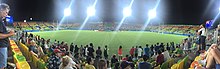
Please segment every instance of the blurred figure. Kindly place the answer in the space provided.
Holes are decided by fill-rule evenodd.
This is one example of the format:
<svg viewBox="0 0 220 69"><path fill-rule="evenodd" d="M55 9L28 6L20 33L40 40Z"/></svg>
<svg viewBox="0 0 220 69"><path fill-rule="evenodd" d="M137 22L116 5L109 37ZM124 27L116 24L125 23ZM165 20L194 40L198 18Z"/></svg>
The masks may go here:
<svg viewBox="0 0 220 69"><path fill-rule="evenodd" d="M94 54L93 54L95 51L93 47L93 43L90 43L90 47L88 47L88 56L94 58Z"/></svg>
<svg viewBox="0 0 220 69"><path fill-rule="evenodd" d="M138 58L141 58L142 54L142 50L143 51L141 46L139 46L138 51Z"/></svg>
<svg viewBox="0 0 220 69"><path fill-rule="evenodd" d="M107 62L104 60L99 60L98 67L98 69L107 69Z"/></svg>
<svg viewBox="0 0 220 69"><path fill-rule="evenodd" d="M198 32L200 35L199 41L200 45L199 43L200 47L200 50L205 50L206 48L206 41L205 43L206 37L206 33L205 24L201 24L200 26L200 30L199 28Z"/></svg>
<svg viewBox="0 0 220 69"><path fill-rule="evenodd" d="M62 52L58 49L54 49L54 50L53 54L49 57L47 68L50 69L59 69L59 65L61 64L61 58Z"/></svg>
<svg viewBox="0 0 220 69"><path fill-rule="evenodd" d="M10 37L14 35L15 35L15 34L14 30L7 31L7 29L5 25L5 23L3 23L3 19L7 18L5 17L8 16L9 10L10 10L9 5L5 4L6 3L1 3L0 6L0 18L1 16L0 23L1 21L0 26L0 55L1 53L0 58L1 56L0 63L0 69L4 69L6 67L7 63L7 57L8 57L7 53L8 55L7 51L7 47L11 45L10 44L8 37Z"/></svg>
<svg viewBox="0 0 220 69"><path fill-rule="evenodd" d="M152 68L152 67L150 63L148 61L147 63L148 57L147 55L144 55L143 58L144 61L139 63L138 65L138 69L147 69L145 68L150 69Z"/></svg>
<svg viewBox="0 0 220 69"><path fill-rule="evenodd" d="M131 57L134 57L134 53L135 49L136 48L132 47L129 52L130 52Z"/></svg>
<svg viewBox="0 0 220 69"><path fill-rule="evenodd" d="M102 56L102 53L100 45L96 51L96 58L102 58L101 54Z"/></svg>
<svg viewBox="0 0 220 69"><path fill-rule="evenodd" d="M122 46L120 46L118 50L118 52L119 62L122 58Z"/></svg>
<svg viewBox="0 0 220 69"><path fill-rule="evenodd" d="M150 54L150 48L148 46L150 45L146 44L146 48L144 48L144 55L148 56L149 57L150 57L149 52Z"/></svg>
<svg viewBox="0 0 220 69"><path fill-rule="evenodd" d="M117 59L115 54L114 54L111 59L111 67L113 67L118 61L118 59Z"/></svg>
<svg viewBox="0 0 220 69"><path fill-rule="evenodd" d="M109 48L108 50L107 45L105 45L104 51L104 55L105 59L108 59L108 52Z"/></svg>
<svg viewBox="0 0 220 69"><path fill-rule="evenodd" d="M162 64L164 61L164 56L160 50L156 53L158 53L158 55L156 59L156 66L161 65L162 65Z"/></svg>
<svg viewBox="0 0 220 69"><path fill-rule="evenodd" d="M72 60L73 59L68 56L64 56L61 61L62 61L62 62L59 67L59 69L77 69L77 66L76 68L77 64Z"/></svg>
<svg viewBox="0 0 220 69"><path fill-rule="evenodd" d="M93 67L94 61L92 58L89 57L86 59L87 63L85 66L85 69L95 69L94 65Z"/></svg>

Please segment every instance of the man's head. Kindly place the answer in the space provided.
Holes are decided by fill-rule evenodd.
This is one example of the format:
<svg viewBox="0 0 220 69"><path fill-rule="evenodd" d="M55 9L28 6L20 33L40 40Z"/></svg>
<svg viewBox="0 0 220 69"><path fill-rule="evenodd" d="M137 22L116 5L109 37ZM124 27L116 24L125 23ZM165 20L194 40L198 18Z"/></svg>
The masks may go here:
<svg viewBox="0 0 220 69"><path fill-rule="evenodd" d="M143 60L146 61L148 60L148 56L147 55L143 55Z"/></svg>
<svg viewBox="0 0 220 69"><path fill-rule="evenodd" d="M204 28L205 26L205 24L201 24L200 27L200 28Z"/></svg>
<svg viewBox="0 0 220 69"><path fill-rule="evenodd" d="M62 52L58 49L54 49L54 54L55 52L56 56L61 57L62 56Z"/></svg>
<svg viewBox="0 0 220 69"><path fill-rule="evenodd" d="M1 3L0 6L0 17L4 19L7 15L8 17L9 9L10 11L9 5L5 4L6 3Z"/></svg>

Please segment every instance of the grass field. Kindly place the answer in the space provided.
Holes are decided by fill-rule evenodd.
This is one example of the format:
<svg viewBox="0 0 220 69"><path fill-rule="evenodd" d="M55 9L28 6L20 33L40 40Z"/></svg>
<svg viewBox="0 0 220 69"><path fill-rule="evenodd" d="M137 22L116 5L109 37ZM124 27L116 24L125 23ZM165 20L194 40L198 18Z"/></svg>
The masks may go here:
<svg viewBox="0 0 220 69"><path fill-rule="evenodd" d="M81 45L85 45L91 43L92 43L95 45L95 49L99 46L101 46L102 49L105 46L103 45L108 45L109 49L110 49L109 52L110 55L115 54L117 54L117 50L120 45L123 47L123 53L125 57L125 54L129 54L129 51L132 46L140 46L145 47L146 44L150 44L148 45L154 44L158 42L162 42L166 44L167 42L171 42L180 43L183 38L187 38L185 36L181 36L168 34L161 34L150 32L137 32L129 31L117 32L115 35L113 32L109 32L91 31L82 31L81 30L79 35L76 39L76 35L79 31L73 30L61 30L63 31L58 31L40 32L33 32L33 34L38 35L39 35L44 38L48 39L52 39L50 40L53 41L56 39L60 41L64 41L69 43L68 44L72 43L72 42L78 45L78 47ZM75 40L77 41L74 41Z"/></svg>

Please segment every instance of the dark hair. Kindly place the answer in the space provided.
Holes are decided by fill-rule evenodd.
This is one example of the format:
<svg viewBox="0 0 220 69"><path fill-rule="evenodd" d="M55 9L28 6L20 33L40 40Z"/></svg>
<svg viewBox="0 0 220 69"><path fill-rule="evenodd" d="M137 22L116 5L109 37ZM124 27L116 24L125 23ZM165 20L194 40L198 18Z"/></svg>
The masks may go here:
<svg viewBox="0 0 220 69"><path fill-rule="evenodd" d="M160 54L162 53L159 49L157 53Z"/></svg>
<svg viewBox="0 0 220 69"><path fill-rule="evenodd" d="M121 68L124 69L129 66L129 63L125 61L122 61L120 65Z"/></svg>
<svg viewBox="0 0 220 69"><path fill-rule="evenodd" d="M146 48L147 47L150 45L146 44Z"/></svg>
<svg viewBox="0 0 220 69"><path fill-rule="evenodd" d="M92 58L90 57L89 56L86 60L89 65L92 61Z"/></svg>
<svg viewBox="0 0 220 69"><path fill-rule="evenodd" d="M8 4L2 3L0 5L0 10L2 11L7 9L10 10L10 8Z"/></svg>
<svg viewBox="0 0 220 69"><path fill-rule="evenodd" d="M126 55L126 57L129 57L129 55Z"/></svg>
<svg viewBox="0 0 220 69"><path fill-rule="evenodd" d="M115 58L117 56L115 54L111 57Z"/></svg>
<svg viewBox="0 0 220 69"><path fill-rule="evenodd" d="M121 49L123 47L121 46L118 48Z"/></svg>
<svg viewBox="0 0 220 69"><path fill-rule="evenodd" d="M187 36L190 37L190 35Z"/></svg>
<svg viewBox="0 0 220 69"><path fill-rule="evenodd" d="M146 61L147 61L148 57L147 55L143 55L143 60Z"/></svg>
<svg viewBox="0 0 220 69"><path fill-rule="evenodd" d="M104 69L107 63L105 60L99 60L98 67L98 69Z"/></svg>
<svg viewBox="0 0 220 69"><path fill-rule="evenodd" d="M129 59L126 61L131 61L132 63L132 57L131 56L127 58Z"/></svg>
<svg viewBox="0 0 220 69"><path fill-rule="evenodd" d="M205 24L201 24L204 28L205 28Z"/></svg>
<svg viewBox="0 0 220 69"><path fill-rule="evenodd" d="M101 49L100 45L98 48L99 49Z"/></svg>

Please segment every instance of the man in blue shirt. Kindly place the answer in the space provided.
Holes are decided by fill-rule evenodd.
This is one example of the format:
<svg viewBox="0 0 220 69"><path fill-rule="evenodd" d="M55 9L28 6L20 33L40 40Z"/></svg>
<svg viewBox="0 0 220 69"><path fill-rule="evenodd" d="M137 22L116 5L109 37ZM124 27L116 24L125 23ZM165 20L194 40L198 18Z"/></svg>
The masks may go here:
<svg viewBox="0 0 220 69"><path fill-rule="evenodd" d="M151 69L152 67L152 65L148 62L147 61L148 57L145 55L144 54L143 59L144 61L139 63L138 68L139 69Z"/></svg>
<svg viewBox="0 0 220 69"><path fill-rule="evenodd" d="M149 57L150 57L149 52L150 52L150 48L148 46L150 45L146 44L146 48L144 48L144 55L148 56Z"/></svg>
<svg viewBox="0 0 220 69"><path fill-rule="evenodd" d="M6 67L7 63L7 53L8 55L7 51L7 47L11 45L10 44L8 37L15 35L14 30L12 30L8 32L6 29L6 27L4 23L3 22L3 18L4 20L7 15L8 17L9 10L9 6L7 4L1 3L0 6L0 18L1 16L0 23L0 59L1 57L0 62L0 69L4 69Z"/></svg>

